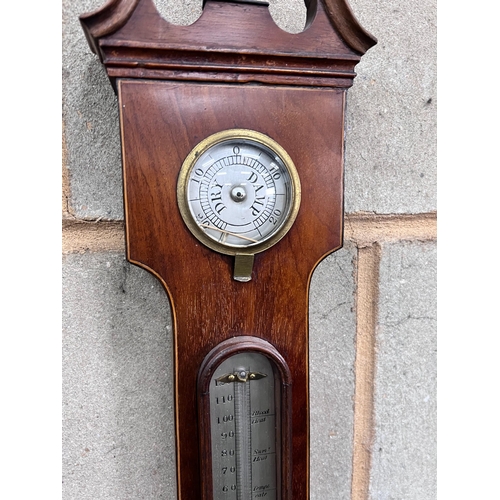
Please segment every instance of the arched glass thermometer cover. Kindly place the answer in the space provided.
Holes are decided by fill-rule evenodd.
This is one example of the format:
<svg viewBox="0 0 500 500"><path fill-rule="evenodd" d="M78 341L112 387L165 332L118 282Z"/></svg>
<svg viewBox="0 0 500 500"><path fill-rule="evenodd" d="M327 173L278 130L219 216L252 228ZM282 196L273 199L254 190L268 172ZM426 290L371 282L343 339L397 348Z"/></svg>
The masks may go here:
<svg viewBox="0 0 500 500"><path fill-rule="evenodd" d="M229 355L215 367L205 364L205 399L202 403L206 413L202 415L202 448L208 448L201 458L207 462L203 473L210 475L201 481L207 485L206 500L254 500L264 498L268 500L282 500L287 498L287 469L282 466L287 463L289 420L284 407L283 388L282 371L275 361L263 352L246 350Z"/></svg>

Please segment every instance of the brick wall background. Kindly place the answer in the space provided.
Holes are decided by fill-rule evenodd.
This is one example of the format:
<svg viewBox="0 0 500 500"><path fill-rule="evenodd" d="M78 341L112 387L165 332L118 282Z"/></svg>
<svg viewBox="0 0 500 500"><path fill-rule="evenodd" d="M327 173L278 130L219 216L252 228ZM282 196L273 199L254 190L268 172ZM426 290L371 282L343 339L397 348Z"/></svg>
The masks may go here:
<svg viewBox="0 0 500 500"><path fill-rule="evenodd" d="M314 273L310 294L311 440L311 499L316 500L429 500L436 499L436 8L434 0L388 0L383 2L351 0L350 4L363 27L377 37L378 43L356 68L358 75L347 96L346 145L346 215L344 248L325 259ZM118 116L116 98L99 61L89 50L77 17L101 5L103 0L63 0L63 500L175 499L175 478L171 366L172 341L171 319L167 296L155 278L125 261ZM301 1L270 1L272 14L281 27L298 32L304 20ZM193 22L200 14L200 1L167 0L159 4L168 19L181 23Z"/></svg>

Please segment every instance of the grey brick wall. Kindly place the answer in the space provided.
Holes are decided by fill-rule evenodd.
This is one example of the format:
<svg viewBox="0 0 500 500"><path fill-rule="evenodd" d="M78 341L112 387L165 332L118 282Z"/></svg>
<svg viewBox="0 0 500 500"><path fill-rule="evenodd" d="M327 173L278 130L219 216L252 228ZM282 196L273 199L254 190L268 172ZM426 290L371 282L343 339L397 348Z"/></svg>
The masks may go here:
<svg viewBox="0 0 500 500"><path fill-rule="evenodd" d="M436 244L435 240L436 180L436 11L435 1L388 0L379 4L367 0L352 0L350 5L363 26L379 40L356 68L358 75L347 99L346 142L346 242L344 248L323 261L313 275L310 296L311 442L311 498L315 500L432 500L436 498L436 338ZM100 7L102 0L63 0L63 123L64 127L63 286L63 500L175 499L175 479L171 366L172 338L170 310L166 294L154 277L126 262L124 254L121 165L116 98L99 61L88 49L77 15ZM285 29L299 32L305 14L301 2L270 1L273 18ZM158 5L172 22L193 23L201 11L201 2L165 0Z"/></svg>

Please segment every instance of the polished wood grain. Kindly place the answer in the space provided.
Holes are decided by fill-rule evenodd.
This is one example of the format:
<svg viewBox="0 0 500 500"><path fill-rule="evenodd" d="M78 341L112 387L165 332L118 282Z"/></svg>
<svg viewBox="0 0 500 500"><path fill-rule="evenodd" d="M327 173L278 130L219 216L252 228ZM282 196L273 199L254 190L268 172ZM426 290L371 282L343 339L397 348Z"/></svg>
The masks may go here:
<svg viewBox="0 0 500 500"><path fill-rule="evenodd" d="M354 68L363 53L376 42L373 37L361 28L344 0L308 1L306 29L300 33L291 34L280 29L272 19L267 5L262 4L208 0L200 18L190 26L173 25L160 16L152 0L113 0L108 7L80 18L91 47L101 58L113 83L116 78L137 78L242 82L255 82L294 85L316 85L348 88L355 76Z"/></svg>
<svg viewBox="0 0 500 500"><path fill-rule="evenodd" d="M129 19L140 0L108 0L108 2L96 10L89 13L83 14L79 18L88 42L93 52L100 55L98 40L102 37L114 32L123 26Z"/></svg>
<svg viewBox="0 0 500 500"><path fill-rule="evenodd" d="M206 0L202 16L191 26L175 26L161 17L152 0L110 0L104 7L79 18L91 49L100 57L119 99L123 165L127 252L127 259L158 276L169 295L173 316L177 479L179 500L211 500L207 412L204 384L212 367L205 365L209 353L220 346L259 349L264 340L274 347L267 353L281 372L281 410L283 454L281 500L307 500L309 496L309 428L308 297L311 274L321 259L342 246L343 220L343 157L345 92L353 83L355 65L376 40L358 24L346 0L306 0L307 20L305 31L297 34L286 33L274 23L265 2L237 0ZM233 258L205 248L189 231L181 218L176 199L177 178L184 159L199 142L216 132L241 127L266 134L283 146L296 165L302 188L302 202L296 221L286 236L273 247L255 256L252 278L247 284L233 280Z"/></svg>
<svg viewBox="0 0 500 500"><path fill-rule="evenodd" d="M211 85L188 83L120 80L118 85L122 135L125 203L128 260L151 271L160 278L170 297L174 319L175 378L178 487L181 500L198 500L200 496L200 465L197 417L196 380L199 368L208 352L222 341L239 336L255 336L269 341L286 360L292 375L292 486L294 499L308 499L309 429L308 392L308 292L311 272L324 256L342 245L344 91L244 85ZM216 253L200 244L186 228L178 210L176 198L177 179L182 162L194 146L208 135L231 128L245 128L263 132L278 142L294 160L302 185L302 202L296 221L287 235L278 244L255 257L252 280L246 284L232 280L233 258Z"/></svg>
<svg viewBox="0 0 500 500"><path fill-rule="evenodd" d="M374 37L359 24L347 0L322 0L327 16L347 45L360 54L363 54L377 43L376 37Z"/></svg>

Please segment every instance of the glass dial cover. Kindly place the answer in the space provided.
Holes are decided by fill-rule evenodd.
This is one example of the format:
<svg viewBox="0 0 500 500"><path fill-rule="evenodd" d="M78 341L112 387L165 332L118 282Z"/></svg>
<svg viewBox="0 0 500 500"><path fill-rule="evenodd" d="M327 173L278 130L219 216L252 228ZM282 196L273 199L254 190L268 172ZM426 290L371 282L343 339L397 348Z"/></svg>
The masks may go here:
<svg viewBox="0 0 500 500"><path fill-rule="evenodd" d="M211 135L194 148L183 163L178 182L178 205L184 221L195 237L208 247L225 254L254 254L265 250L279 241L290 229L297 215L300 203L300 183L296 169L291 158L281 146L267 135L254 131L242 129L233 129Z"/></svg>

